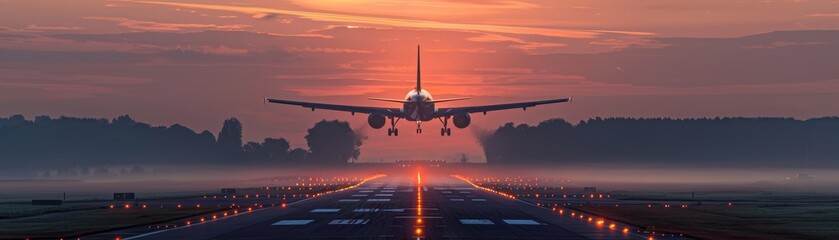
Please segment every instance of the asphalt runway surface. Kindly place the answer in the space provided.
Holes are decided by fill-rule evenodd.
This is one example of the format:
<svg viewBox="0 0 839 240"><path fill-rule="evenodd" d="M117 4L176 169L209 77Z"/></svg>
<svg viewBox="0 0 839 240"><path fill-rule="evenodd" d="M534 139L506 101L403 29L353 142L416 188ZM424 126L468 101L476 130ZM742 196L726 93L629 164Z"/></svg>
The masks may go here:
<svg viewBox="0 0 839 240"><path fill-rule="evenodd" d="M268 207L240 213L234 216L160 230L144 228L129 229L96 235L103 238L127 240L136 239L365 239L648 239L646 235L621 231L622 226L611 228L569 217L563 217L550 210L473 187L467 182L448 176L427 177L418 183L416 173L406 171L402 174L396 173L369 181L355 188L290 203L285 207Z"/></svg>

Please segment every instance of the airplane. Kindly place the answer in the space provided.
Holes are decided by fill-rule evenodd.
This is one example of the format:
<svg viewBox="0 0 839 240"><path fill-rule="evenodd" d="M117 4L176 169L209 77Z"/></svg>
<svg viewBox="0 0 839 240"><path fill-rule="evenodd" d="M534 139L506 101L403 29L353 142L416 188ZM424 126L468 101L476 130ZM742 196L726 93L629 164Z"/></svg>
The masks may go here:
<svg viewBox="0 0 839 240"><path fill-rule="evenodd" d="M389 119L391 126L388 130L388 136L398 136L399 132L396 125L401 118L410 121L416 121L417 125L416 134L422 134L421 123L438 119L443 125L440 132L442 136L451 136L451 128L447 127L450 118L456 127L462 129L468 127L471 122L470 113L485 113L492 111L520 108L526 111L528 107L532 107L545 104L569 102L571 98L563 98L538 101L522 102L488 105L445 108L436 108L437 103L449 102L469 99L468 97L441 99L433 99L429 92L422 88L420 73L420 47L417 46L417 70L416 87L408 92L404 99L393 99L369 97L368 99L373 100L398 103L402 104L402 108L391 108L360 106L344 105L265 98L264 102L301 106L312 110L321 109L349 112L353 115L357 113L368 114L368 124L375 129L381 129Z"/></svg>

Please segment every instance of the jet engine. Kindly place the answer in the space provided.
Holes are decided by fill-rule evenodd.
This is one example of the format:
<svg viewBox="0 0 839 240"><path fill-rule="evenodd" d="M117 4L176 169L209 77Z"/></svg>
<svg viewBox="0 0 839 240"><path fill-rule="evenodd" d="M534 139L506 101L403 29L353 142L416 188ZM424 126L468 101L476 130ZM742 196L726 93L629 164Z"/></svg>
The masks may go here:
<svg viewBox="0 0 839 240"><path fill-rule="evenodd" d="M370 114L368 117L368 123L371 127L375 129L379 129L383 127L384 126L386 122L386 118L384 115L378 114Z"/></svg>
<svg viewBox="0 0 839 240"><path fill-rule="evenodd" d="M462 114L454 115L452 120L454 125L458 128L465 128L469 126L471 122L471 118L469 114L463 113L465 114Z"/></svg>

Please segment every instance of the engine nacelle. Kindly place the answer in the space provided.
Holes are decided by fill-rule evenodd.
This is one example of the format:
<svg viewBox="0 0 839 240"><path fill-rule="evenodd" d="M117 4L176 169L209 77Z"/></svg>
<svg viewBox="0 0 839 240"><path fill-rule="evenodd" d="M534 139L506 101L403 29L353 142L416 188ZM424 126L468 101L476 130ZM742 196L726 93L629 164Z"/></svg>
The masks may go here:
<svg viewBox="0 0 839 240"><path fill-rule="evenodd" d="M375 129L379 129L383 127L384 126L386 122L386 118L384 115L378 114L370 114L368 117L368 123L371 127Z"/></svg>
<svg viewBox="0 0 839 240"><path fill-rule="evenodd" d="M465 128L469 126L471 122L471 118L469 114L462 114L454 115L452 120L454 125L458 128Z"/></svg>

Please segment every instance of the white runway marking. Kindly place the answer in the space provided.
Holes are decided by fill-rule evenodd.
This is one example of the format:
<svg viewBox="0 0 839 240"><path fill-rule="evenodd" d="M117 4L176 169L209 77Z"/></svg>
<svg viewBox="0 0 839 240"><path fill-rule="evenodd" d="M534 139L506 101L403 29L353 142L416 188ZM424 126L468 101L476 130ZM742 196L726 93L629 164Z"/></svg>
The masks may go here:
<svg viewBox="0 0 839 240"><path fill-rule="evenodd" d="M359 199L341 199L337 202L358 202L361 200Z"/></svg>
<svg viewBox="0 0 839 240"><path fill-rule="evenodd" d="M373 196L378 197L391 197L394 195L392 194L376 194Z"/></svg>
<svg viewBox="0 0 839 240"><path fill-rule="evenodd" d="M460 219L460 221L462 224L471 225L493 225L495 224L491 221L487 219Z"/></svg>
<svg viewBox="0 0 839 240"><path fill-rule="evenodd" d="M380 192L385 193L393 193L396 191L394 190L383 190Z"/></svg>
<svg viewBox="0 0 839 240"><path fill-rule="evenodd" d="M353 194L352 197L366 197L370 194Z"/></svg>
<svg viewBox="0 0 839 240"><path fill-rule="evenodd" d="M353 210L353 212L377 212L380 210L377 208L361 208Z"/></svg>
<svg viewBox="0 0 839 240"><path fill-rule="evenodd" d="M533 220L527 219L503 219L504 222L511 225L543 225Z"/></svg>
<svg viewBox="0 0 839 240"><path fill-rule="evenodd" d="M471 199L471 201L478 202L484 202L487 200L485 199Z"/></svg>
<svg viewBox="0 0 839 240"><path fill-rule="evenodd" d="M404 209L384 209L381 211L388 212L403 212L406 210Z"/></svg>
<svg viewBox="0 0 839 240"><path fill-rule="evenodd" d="M461 202L465 200L461 198L453 198L448 200L453 201L461 201Z"/></svg>
<svg viewBox="0 0 839 240"><path fill-rule="evenodd" d="M335 219L337 220L333 220L327 224L331 225L354 225L365 224L369 222L369 220L365 219Z"/></svg>
<svg viewBox="0 0 839 240"><path fill-rule="evenodd" d="M450 191L442 191L442 193L447 194L448 193L449 194L453 192Z"/></svg>
<svg viewBox="0 0 839 240"><path fill-rule="evenodd" d="M309 212L316 213L333 213L338 212L341 210L339 209L314 209Z"/></svg>
<svg viewBox="0 0 839 240"><path fill-rule="evenodd" d="M459 191L459 193L466 193L467 194L472 192L469 191Z"/></svg>
<svg viewBox="0 0 839 240"><path fill-rule="evenodd" d="M310 223L314 221L315 220L282 220L271 224L274 225L305 225Z"/></svg>
<svg viewBox="0 0 839 240"><path fill-rule="evenodd" d="M375 191L370 190L362 190L358 192L363 193L371 193Z"/></svg>
<svg viewBox="0 0 839 240"><path fill-rule="evenodd" d="M391 199L367 199L368 202L387 202L391 201Z"/></svg>

